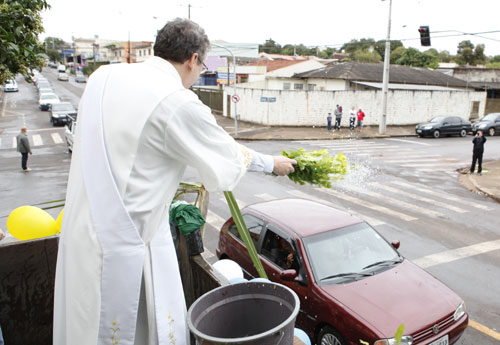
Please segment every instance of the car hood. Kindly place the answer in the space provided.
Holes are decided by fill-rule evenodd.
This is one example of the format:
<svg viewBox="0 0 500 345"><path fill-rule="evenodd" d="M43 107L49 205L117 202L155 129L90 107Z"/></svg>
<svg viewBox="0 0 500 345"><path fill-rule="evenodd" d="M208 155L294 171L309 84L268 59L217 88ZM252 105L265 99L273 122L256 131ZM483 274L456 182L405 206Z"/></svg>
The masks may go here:
<svg viewBox="0 0 500 345"><path fill-rule="evenodd" d="M49 99L45 100L40 100L39 103L41 104L45 104L60 103L60 100L52 99Z"/></svg>
<svg viewBox="0 0 500 345"><path fill-rule="evenodd" d="M458 295L438 280L411 262L407 260L391 269L367 278L347 284L326 286L320 287L327 293L378 330L382 337L393 337L398 327L403 323L405 327L405 334L412 334L426 327L431 326L441 319L453 313L462 301Z"/></svg>
<svg viewBox="0 0 500 345"><path fill-rule="evenodd" d="M417 125L420 127L429 126L433 126L437 124L435 123L424 123L422 124Z"/></svg>

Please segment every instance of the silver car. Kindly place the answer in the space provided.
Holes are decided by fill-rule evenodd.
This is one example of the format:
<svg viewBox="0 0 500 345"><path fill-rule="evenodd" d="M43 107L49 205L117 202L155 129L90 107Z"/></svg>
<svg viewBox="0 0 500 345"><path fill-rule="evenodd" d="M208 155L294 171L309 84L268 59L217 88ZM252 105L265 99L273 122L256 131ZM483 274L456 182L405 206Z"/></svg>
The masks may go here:
<svg viewBox="0 0 500 345"><path fill-rule="evenodd" d="M17 92L19 91L17 83L14 79L10 79L8 80L7 80L4 87L4 91L7 92Z"/></svg>
<svg viewBox="0 0 500 345"><path fill-rule="evenodd" d="M67 73L61 72L60 74L59 72L57 79L61 81L68 81L69 79L69 77Z"/></svg>
<svg viewBox="0 0 500 345"><path fill-rule="evenodd" d="M65 133L65 137L69 153L70 152L71 153L73 149L74 137L76 129L76 121L75 119L74 121L72 117L70 117L70 121L66 124Z"/></svg>

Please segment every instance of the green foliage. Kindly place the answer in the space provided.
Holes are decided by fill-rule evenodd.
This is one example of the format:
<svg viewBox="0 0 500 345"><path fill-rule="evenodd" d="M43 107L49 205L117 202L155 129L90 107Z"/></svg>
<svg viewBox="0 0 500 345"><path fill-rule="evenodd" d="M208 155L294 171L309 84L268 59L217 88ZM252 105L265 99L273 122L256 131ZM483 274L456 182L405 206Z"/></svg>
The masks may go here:
<svg viewBox="0 0 500 345"><path fill-rule="evenodd" d="M57 50L51 49L47 49L46 53L50 61L56 62L61 60L60 59L59 52Z"/></svg>
<svg viewBox="0 0 500 345"><path fill-rule="evenodd" d="M397 48L392 52L391 51L390 62L392 64L396 64L396 61L401 58L403 54L406 50L403 46L401 46Z"/></svg>
<svg viewBox="0 0 500 345"><path fill-rule="evenodd" d="M384 40L380 40L375 43L374 48L378 53L381 57L385 56L385 45L386 41ZM397 40L392 41L391 39L390 44L390 48L391 54L397 49L403 47L403 43L401 41Z"/></svg>
<svg viewBox="0 0 500 345"><path fill-rule="evenodd" d="M374 63L382 61L382 58L376 50L371 51L371 52L367 50L356 50L351 56L354 61L357 61L365 63Z"/></svg>
<svg viewBox="0 0 500 345"><path fill-rule="evenodd" d="M33 69L37 68L41 69L44 63L44 54L45 48L43 44L38 41L38 35L43 32L42 22L40 12L45 9L50 8L46 0L0 0L0 84L3 84L7 79L11 78L17 74L21 74L28 77Z"/></svg>
<svg viewBox="0 0 500 345"><path fill-rule="evenodd" d="M44 40L45 43L47 47L55 50L59 49L63 49L66 45L66 42L62 39L55 37L46 37Z"/></svg>
<svg viewBox="0 0 500 345"><path fill-rule="evenodd" d="M335 157L328 155L328 150L314 150L308 153L301 147L298 151L282 151L282 155L291 159L294 159L298 162L294 172L287 176L295 183L302 185L306 183L313 185L317 185L328 188L331 188L331 179L335 180L342 179L344 175L349 172L349 164L346 158L342 152L338 153Z"/></svg>
<svg viewBox="0 0 500 345"><path fill-rule="evenodd" d="M319 57L324 58L333 58L334 53L337 53L337 50L338 49L329 47L324 50L320 52Z"/></svg>
<svg viewBox="0 0 500 345"><path fill-rule="evenodd" d="M490 62L486 64L485 67L490 68L500 68L500 62Z"/></svg>
<svg viewBox="0 0 500 345"><path fill-rule="evenodd" d="M400 345L401 340L404 332L404 324L401 324L398 328L395 334L395 339L398 345Z"/></svg>
<svg viewBox="0 0 500 345"><path fill-rule="evenodd" d="M500 55L497 55L495 56L491 58L490 58L488 62L491 63L495 63L500 62Z"/></svg>
<svg viewBox="0 0 500 345"><path fill-rule="evenodd" d="M259 52L263 52L271 54L280 54L281 52L281 45L280 45L270 38L271 39L266 40L266 41L263 45L259 45Z"/></svg>
<svg viewBox="0 0 500 345"><path fill-rule="evenodd" d="M396 60L396 64L405 65L416 67L437 68L439 65L439 59L435 56L433 56L427 53L423 53L414 48L407 48L402 54L400 58Z"/></svg>
<svg viewBox="0 0 500 345"><path fill-rule="evenodd" d="M455 61L460 65L469 65L474 66L478 64L484 64L486 61L486 57L484 53L485 48L484 44L479 44L476 46L473 45L470 40L466 40L459 43L458 47L457 54Z"/></svg>
<svg viewBox="0 0 500 345"><path fill-rule="evenodd" d="M346 43L341 47L341 51L345 51L347 53L352 54L356 51L359 50L369 50L369 49L374 47L375 45L375 40L371 38L363 38L359 40L353 38L350 42Z"/></svg>

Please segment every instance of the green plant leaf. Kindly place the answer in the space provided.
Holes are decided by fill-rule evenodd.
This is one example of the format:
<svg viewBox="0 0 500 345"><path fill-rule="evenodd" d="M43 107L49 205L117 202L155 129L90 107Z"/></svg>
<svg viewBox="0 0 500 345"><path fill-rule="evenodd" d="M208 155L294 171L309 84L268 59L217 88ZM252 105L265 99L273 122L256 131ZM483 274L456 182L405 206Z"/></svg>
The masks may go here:
<svg viewBox="0 0 500 345"><path fill-rule="evenodd" d="M396 341L398 345L400 345L401 340L403 335L404 329L404 324L401 324L398 328L394 336Z"/></svg>

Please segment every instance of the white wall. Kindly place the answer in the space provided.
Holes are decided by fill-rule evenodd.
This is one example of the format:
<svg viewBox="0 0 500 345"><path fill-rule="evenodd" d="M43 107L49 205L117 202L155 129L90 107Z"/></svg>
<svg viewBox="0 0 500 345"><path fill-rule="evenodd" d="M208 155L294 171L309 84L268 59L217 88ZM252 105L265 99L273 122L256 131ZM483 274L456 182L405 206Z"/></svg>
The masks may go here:
<svg viewBox="0 0 500 345"><path fill-rule="evenodd" d="M318 69L326 67L325 65L317 61L313 60L309 60L301 62L289 66L277 69L267 73L267 77L290 77L296 73L300 73Z"/></svg>
<svg viewBox="0 0 500 345"><path fill-rule="evenodd" d="M342 105L344 110L342 124L347 126L350 107L362 108L366 115L365 120L365 125L378 125L382 107L382 91L293 91L237 88L237 92L240 97L237 110L241 120L268 125L299 126L325 125L327 113L333 111L336 104ZM473 101L479 101L479 117L484 115L486 92L444 91L411 91L395 90L388 93L387 125L407 125L425 122L437 115L456 115L469 120ZM261 102L261 97L276 97L276 103ZM225 90L229 95L233 92L232 88ZM232 114L234 114L234 104L232 103Z"/></svg>

